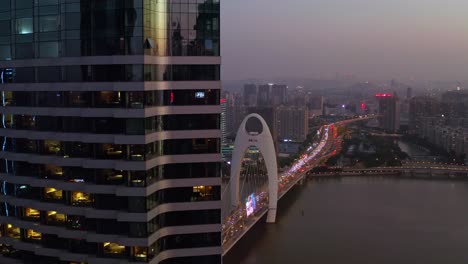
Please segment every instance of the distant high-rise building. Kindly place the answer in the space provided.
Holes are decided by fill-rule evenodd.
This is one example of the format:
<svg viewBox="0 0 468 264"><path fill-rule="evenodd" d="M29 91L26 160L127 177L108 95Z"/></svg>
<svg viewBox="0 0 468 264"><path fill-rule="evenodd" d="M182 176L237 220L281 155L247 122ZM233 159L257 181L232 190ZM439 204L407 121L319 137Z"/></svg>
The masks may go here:
<svg viewBox="0 0 468 264"><path fill-rule="evenodd" d="M277 106L278 105L285 105L287 102L287 86L285 85L279 85L275 84L271 86L271 102L270 100L271 105Z"/></svg>
<svg viewBox="0 0 468 264"><path fill-rule="evenodd" d="M407 94L406 99L409 100L413 97L413 91L411 87L408 87L407 90Z"/></svg>
<svg viewBox="0 0 468 264"><path fill-rule="evenodd" d="M243 94L243 104L246 106L255 106L257 102L257 86L254 84L246 84L244 85Z"/></svg>
<svg viewBox="0 0 468 264"><path fill-rule="evenodd" d="M277 116L277 114L276 107L266 106L256 106L258 107L253 107L249 108L247 113L245 114L247 115L252 113L256 113L263 117L266 122L268 125L273 138L275 142L277 141L278 137Z"/></svg>
<svg viewBox="0 0 468 264"><path fill-rule="evenodd" d="M308 132L308 122L309 118L308 113L308 109L305 107L299 107L281 106L277 108L277 116L278 138L281 140L292 140L297 142L301 142L305 140L307 136Z"/></svg>
<svg viewBox="0 0 468 264"><path fill-rule="evenodd" d="M265 85L260 85L258 86L257 101L257 106L261 106L262 107L267 106L271 106L270 98L271 84L267 84Z"/></svg>
<svg viewBox="0 0 468 264"><path fill-rule="evenodd" d="M2 143L0 169L0 254L19 258L25 263L46 263L50 264L91 263L107 264L122 263L221 263L220 94L220 0L178 1L132 0L2 0L0 6L3 17L0 28L3 40L0 49L1 112L0 137ZM0 264L8 262L0 257Z"/></svg>
<svg viewBox="0 0 468 264"><path fill-rule="evenodd" d="M307 106L309 110L309 117L319 116L323 114L324 102L324 97L322 96L308 96L307 99Z"/></svg>
<svg viewBox="0 0 468 264"><path fill-rule="evenodd" d="M241 104L242 100L242 96L238 93L225 93L226 103L226 128L227 136L230 137L236 133L242 121L245 116L246 108L245 106Z"/></svg>
<svg viewBox="0 0 468 264"><path fill-rule="evenodd" d="M379 115L381 115L379 120L381 128L382 128L388 131L395 132L399 130L400 124L400 111L398 101L398 97L394 94L387 94L377 94L375 95L379 103Z"/></svg>
<svg viewBox="0 0 468 264"><path fill-rule="evenodd" d="M441 103L441 110L442 114L446 117L453 118L468 117L468 90L455 90L453 91L449 91L442 94Z"/></svg>
<svg viewBox="0 0 468 264"><path fill-rule="evenodd" d="M422 123L422 117L432 117L441 115L440 102L436 98L430 97L413 97L409 102L409 125L408 132L412 134L417 134L421 131Z"/></svg>
<svg viewBox="0 0 468 264"><path fill-rule="evenodd" d="M226 98L222 98L220 99L221 113L221 122L220 126L221 132L221 147L225 147L227 143L227 100ZM222 155L223 160L225 159L224 155Z"/></svg>

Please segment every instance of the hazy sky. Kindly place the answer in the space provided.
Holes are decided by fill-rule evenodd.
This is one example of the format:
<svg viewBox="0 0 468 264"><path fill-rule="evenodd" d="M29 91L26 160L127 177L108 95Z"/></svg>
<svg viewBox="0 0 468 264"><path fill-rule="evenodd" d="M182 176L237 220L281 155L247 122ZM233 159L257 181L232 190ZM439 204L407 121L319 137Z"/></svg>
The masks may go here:
<svg viewBox="0 0 468 264"><path fill-rule="evenodd" d="M222 18L222 33L223 79L230 80L253 78L290 77L330 77L336 73L351 74L370 79L412 78L420 80L468 80L468 0L221 0Z"/></svg>

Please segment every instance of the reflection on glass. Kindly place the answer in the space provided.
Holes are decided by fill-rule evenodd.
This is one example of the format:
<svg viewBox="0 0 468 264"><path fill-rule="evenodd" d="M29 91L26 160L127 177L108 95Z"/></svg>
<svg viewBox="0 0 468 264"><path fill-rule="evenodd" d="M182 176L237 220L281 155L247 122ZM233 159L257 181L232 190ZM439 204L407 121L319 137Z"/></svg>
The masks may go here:
<svg viewBox="0 0 468 264"><path fill-rule="evenodd" d="M49 154L58 155L60 154L61 150L60 142L59 141L51 140L44 140L44 150L45 154Z"/></svg>
<svg viewBox="0 0 468 264"><path fill-rule="evenodd" d="M57 16L55 15L51 15L53 16L43 16L39 17L39 32L46 32L55 31L57 30L58 20Z"/></svg>
<svg viewBox="0 0 468 264"><path fill-rule="evenodd" d="M136 187L142 187L146 186L146 184L145 179L146 181L146 175L145 171L132 171L129 177L129 186Z"/></svg>
<svg viewBox="0 0 468 264"><path fill-rule="evenodd" d="M33 19L31 18L17 18L16 21L16 33L19 34L29 34L33 33Z"/></svg>
<svg viewBox="0 0 468 264"><path fill-rule="evenodd" d="M143 161L145 158L145 145L130 145L130 159L136 161Z"/></svg>
<svg viewBox="0 0 468 264"><path fill-rule="evenodd" d="M122 145L108 144L102 144L102 149L104 153L103 153L101 157L107 159L122 159L123 157L123 150Z"/></svg>
<svg viewBox="0 0 468 264"><path fill-rule="evenodd" d="M111 172L110 170L106 176L106 180L105 183L112 184L119 184L123 183L124 179L124 173L122 170L118 171L116 171L112 170Z"/></svg>
<svg viewBox="0 0 468 264"><path fill-rule="evenodd" d="M57 166L49 164L45 165L45 177L48 178L61 178L63 175L63 171L62 167Z"/></svg>

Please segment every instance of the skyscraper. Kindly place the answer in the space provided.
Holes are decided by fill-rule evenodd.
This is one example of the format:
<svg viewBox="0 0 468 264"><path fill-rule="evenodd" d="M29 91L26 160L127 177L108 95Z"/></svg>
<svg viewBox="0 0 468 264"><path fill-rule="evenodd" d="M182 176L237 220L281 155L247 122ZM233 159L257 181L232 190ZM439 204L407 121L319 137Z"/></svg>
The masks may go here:
<svg viewBox="0 0 468 264"><path fill-rule="evenodd" d="M3 254L38 263L221 263L220 164L220 115L219 0L189 1L125 0L68 0L64 1L2 0L0 5L1 21L0 67L2 108L0 167L1 192L0 201L0 242Z"/></svg>
<svg viewBox="0 0 468 264"><path fill-rule="evenodd" d="M271 88L271 104L276 106L277 105L285 105L287 102L287 86L285 85L281 85L273 84Z"/></svg>
<svg viewBox="0 0 468 264"><path fill-rule="evenodd" d="M221 132L221 147L224 149L227 143L227 99L225 98L221 98L220 105L221 103L221 128L220 126ZM225 156L223 152L222 154L222 158L223 162L225 160Z"/></svg>
<svg viewBox="0 0 468 264"><path fill-rule="evenodd" d="M381 128L388 131L395 132L399 129L400 125L400 113L398 101L398 97L394 94L376 94L376 97L379 102L379 113L381 116L379 120Z"/></svg>
<svg viewBox="0 0 468 264"><path fill-rule="evenodd" d="M406 100L410 100L413 96L413 92L411 87L408 87L407 90Z"/></svg>
<svg viewBox="0 0 468 264"><path fill-rule="evenodd" d="M468 117L468 90L454 90L452 91L448 91L442 94L441 99L441 109L442 113L447 117L454 118L464 118Z"/></svg>
<svg viewBox="0 0 468 264"><path fill-rule="evenodd" d="M257 86L254 84L246 84L244 85L243 94L243 102L245 106L254 106L256 105L257 97Z"/></svg>
<svg viewBox="0 0 468 264"><path fill-rule="evenodd" d="M309 118L308 111L307 107L297 107L285 106L281 106L277 108L277 118L278 138L282 140L286 139L291 140L298 142L302 142L306 139L308 132L308 122Z"/></svg>
<svg viewBox="0 0 468 264"><path fill-rule="evenodd" d="M267 106L271 106L270 99L270 89L272 85L268 84L264 85L260 85L258 86L257 101L257 106L261 106L262 107Z"/></svg>
<svg viewBox="0 0 468 264"><path fill-rule="evenodd" d="M421 131L422 127L422 117L430 117L441 116L440 102L436 98L428 97L414 97L410 100L409 107L409 133L413 134L417 134Z"/></svg>

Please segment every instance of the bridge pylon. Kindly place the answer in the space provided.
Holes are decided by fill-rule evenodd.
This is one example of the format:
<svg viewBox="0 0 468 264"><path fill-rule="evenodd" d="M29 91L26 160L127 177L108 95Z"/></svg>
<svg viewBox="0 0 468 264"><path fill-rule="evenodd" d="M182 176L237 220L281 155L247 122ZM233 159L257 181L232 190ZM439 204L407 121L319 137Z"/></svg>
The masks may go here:
<svg viewBox="0 0 468 264"><path fill-rule="evenodd" d="M254 146L262 153L266 166L268 177L268 191L269 199L267 219L267 223L275 223L278 197L278 171L276 153L272 136L267 124L263 118L259 115L254 113L249 115L243 120L237 133L232 157L231 172L231 202L232 208L237 208L240 204L240 174L243 158L246 151L249 147ZM246 127L247 121L252 118L257 119L261 125L261 131L254 133L249 133Z"/></svg>

